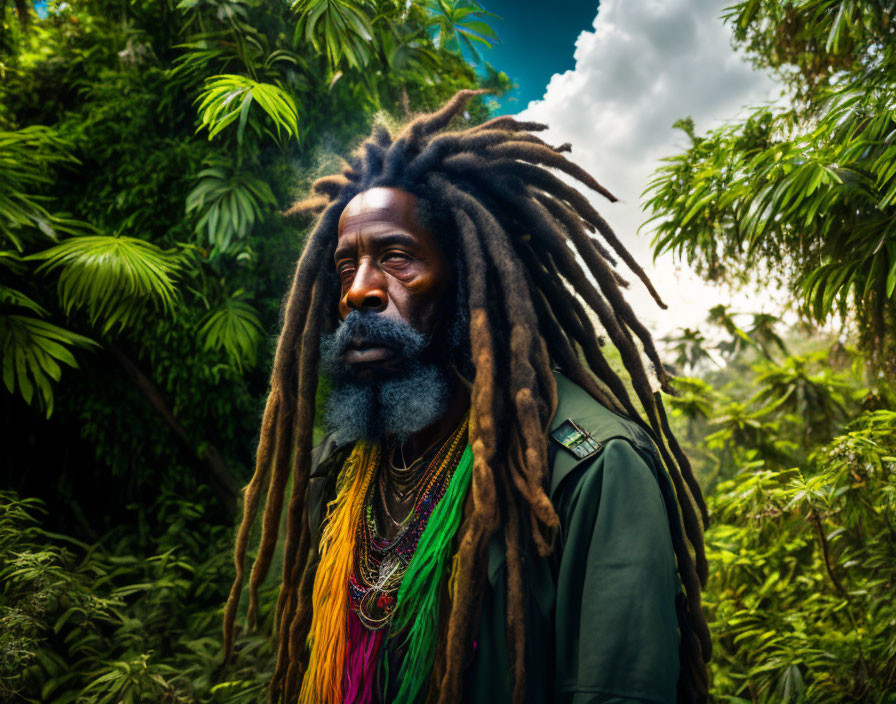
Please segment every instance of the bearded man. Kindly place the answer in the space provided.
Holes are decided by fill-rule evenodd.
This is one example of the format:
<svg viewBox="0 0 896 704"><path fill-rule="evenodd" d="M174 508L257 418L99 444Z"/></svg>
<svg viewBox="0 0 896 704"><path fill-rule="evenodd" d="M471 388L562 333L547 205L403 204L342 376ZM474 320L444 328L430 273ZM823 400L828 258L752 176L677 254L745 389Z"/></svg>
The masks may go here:
<svg viewBox="0 0 896 704"><path fill-rule="evenodd" d="M627 284L615 267L618 258L657 296L646 276L584 196L553 173L556 169L613 200L593 178L533 133L546 127L504 116L460 132L445 129L476 91L463 91L437 112L417 118L394 138L380 125L341 172L314 182L313 196L290 211L321 213L300 258L286 305L262 427L255 474L247 488L235 553L237 575L225 612L225 652L230 655L251 527L265 495L261 537L249 582L248 622L257 620L258 590L272 563L288 484L282 579L275 615L278 655L270 691L272 701L324 703L705 702L710 638L699 602L706 569L701 528L707 519L700 490L667 422L659 392L668 382L651 338L620 293ZM328 380L324 442L311 451L318 377ZM602 350L594 319L618 351L628 381L617 375Z"/></svg>

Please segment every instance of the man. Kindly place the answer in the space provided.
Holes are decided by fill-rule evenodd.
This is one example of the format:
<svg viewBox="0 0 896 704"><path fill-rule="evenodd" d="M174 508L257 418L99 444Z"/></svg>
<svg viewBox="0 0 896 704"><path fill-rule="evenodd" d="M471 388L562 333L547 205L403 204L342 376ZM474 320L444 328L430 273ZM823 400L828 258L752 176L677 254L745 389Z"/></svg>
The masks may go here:
<svg viewBox="0 0 896 704"><path fill-rule="evenodd" d="M476 91L463 91L436 113L419 117L394 139L382 126L363 144L341 174L316 181L313 196L291 212L321 212L296 269L276 354L253 480L249 484L235 551L237 574L225 614L225 652L230 653L251 525L266 494L260 543L249 581L248 621L255 622L259 587L271 566L291 467L281 588L275 615L279 645L270 698L290 702L639 702L706 701L709 635L700 607L700 587L706 573L701 529L706 517L700 490L674 437L641 355L640 346L662 388L667 380L651 339L620 293L626 284L614 266L620 258L660 301L645 275L584 197L548 169L559 170L612 199L594 179L533 133L545 127L504 117L461 132L444 129ZM325 442L310 452L319 373L329 381ZM636 402L604 356L592 321L595 317L619 353Z"/></svg>

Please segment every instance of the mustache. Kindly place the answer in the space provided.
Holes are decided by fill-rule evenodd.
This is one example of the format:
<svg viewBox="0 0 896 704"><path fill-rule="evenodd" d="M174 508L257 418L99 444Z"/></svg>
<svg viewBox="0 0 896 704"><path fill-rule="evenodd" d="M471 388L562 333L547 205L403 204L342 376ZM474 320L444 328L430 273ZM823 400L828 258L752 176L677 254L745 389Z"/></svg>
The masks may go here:
<svg viewBox="0 0 896 704"><path fill-rule="evenodd" d="M321 361L325 370L331 373L339 373L344 365L342 358L347 349L352 346L363 345L382 345L390 348L398 355L407 359L414 359L420 355L430 343L429 336L420 332L407 323L373 312L351 311L333 333L326 333L321 336Z"/></svg>

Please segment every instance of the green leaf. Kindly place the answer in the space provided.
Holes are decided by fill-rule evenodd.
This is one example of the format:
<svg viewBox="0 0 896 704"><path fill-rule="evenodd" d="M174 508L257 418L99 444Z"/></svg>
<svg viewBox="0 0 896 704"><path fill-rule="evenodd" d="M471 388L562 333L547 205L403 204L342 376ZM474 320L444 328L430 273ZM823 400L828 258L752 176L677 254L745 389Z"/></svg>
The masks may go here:
<svg viewBox="0 0 896 704"><path fill-rule="evenodd" d="M896 289L896 258L895 256L890 267L886 280L886 296L887 298L891 297Z"/></svg>
<svg viewBox="0 0 896 704"><path fill-rule="evenodd" d="M198 333L204 340L203 345L208 350L219 349L225 351L231 361L239 367L252 366L256 360L258 346L264 332L257 313L250 304L242 300L237 295L225 301L217 308L213 310L201 321Z"/></svg>
<svg viewBox="0 0 896 704"><path fill-rule="evenodd" d="M207 78L203 91L197 99L201 123L197 131L208 128L210 140L239 118L237 137L241 144L246 125L251 121L255 113L251 108L252 104L257 104L274 124L279 139L281 130L297 139L299 116L293 96L280 86L256 81L245 76L230 74L224 74Z"/></svg>
<svg viewBox="0 0 896 704"><path fill-rule="evenodd" d="M3 379L8 392L13 393L17 387L23 399L28 403L39 401L45 407L48 418L53 412L52 382L58 381L61 376L61 370L58 361L76 369L77 363L69 348L98 349L99 345L88 338L34 317L16 314L12 315L0 315L0 350L3 360ZM34 395L35 386L39 393Z"/></svg>
<svg viewBox="0 0 896 704"><path fill-rule="evenodd" d="M174 279L181 266L179 258L171 251L164 251L149 242L130 237L107 235L87 235L71 238L52 248L30 255L26 259L43 261L36 271L45 272L59 271L58 292L60 302L67 314L76 309L86 310L92 323L101 325L102 331L107 332L115 325L122 329L136 323L142 314L150 309L173 312L179 298Z"/></svg>

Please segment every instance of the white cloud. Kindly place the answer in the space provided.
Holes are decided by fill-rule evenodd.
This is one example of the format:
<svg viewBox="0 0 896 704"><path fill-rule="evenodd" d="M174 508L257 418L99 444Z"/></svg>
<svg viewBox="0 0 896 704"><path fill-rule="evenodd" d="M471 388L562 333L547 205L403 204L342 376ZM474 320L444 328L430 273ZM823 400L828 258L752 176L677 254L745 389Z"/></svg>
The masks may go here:
<svg viewBox="0 0 896 704"><path fill-rule="evenodd" d="M641 194L662 157L677 153L686 145L686 136L671 127L677 119L691 115L699 133L737 116L742 108L779 97L780 88L765 75L757 72L731 46L729 28L719 19L726 0L602 0L592 31L582 32L575 43L575 69L552 76L542 100L531 102L519 117L549 124L548 139L555 143L572 142L572 157L621 200L617 204L595 200L595 205L644 267L671 309L660 311L643 288L633 280L629 298L641 318L660 336L679 326L701 324L709 307L719 302L731 303L737 310L750 311L773 308L771 294L734 295L701 282L687 267L665 256L651 266L650 234L635 234L646 218L640 207Z"/></svg>

